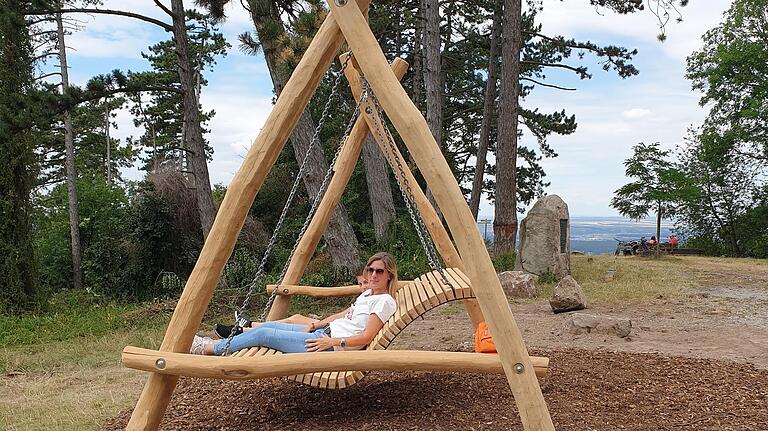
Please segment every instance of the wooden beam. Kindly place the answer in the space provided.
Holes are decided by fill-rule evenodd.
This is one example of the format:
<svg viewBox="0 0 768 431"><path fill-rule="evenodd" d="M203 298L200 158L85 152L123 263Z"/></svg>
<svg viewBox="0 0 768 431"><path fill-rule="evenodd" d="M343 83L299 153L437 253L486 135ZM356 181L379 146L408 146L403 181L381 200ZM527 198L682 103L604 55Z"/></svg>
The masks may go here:
<svg viewBox="0 0 768 431"><path fill-rule="evenodd" d="M436 250L441 256L447 267L454 267L464 271L465 266L453 244L449 235L436 211L416 180L396 145L392 149L388 143L383 141L381 136L374 132L377 128L385 135L383 122L372 103L368 101L361 104L364 118L373 137L383 154L388 159L390 164L397 166L396 160L400 159L404 175L412 192L417 211L421 214L428 232L434 241ZM352 67L346 68L344 72L356 100L360 100L362 93L362 84L359 69L359 64L355 61ZM481 322L485 320L476 299L468 299L462 302L475 329ZM394 175L399 184L405 189L405 184L399 173ZM370 110L371 114L366 113Z"/></svg>
<svg viewBox="0 0 768 431"><path fill-rule="evenodd" d="M319 372L342 371L370 371L377 370L400 371L425 371L504 374L498 355L494 354L455 352L397 350L393 351L379 350L323 352L244 357L230 357L208 356L163 352L129 346L123 350L122 359L123 365L129 368L167 375L230 380L247 380L278 377ZM549 359L545 357L530 357L537 376L544 377L548 369Z"/></svg>
<svg viewBox="0 0 768 431"><path fill-rule="evenodd" d="M188 351L226 263L231 254L247 214L258 191L318 85L344 40L335 19L329 13L283 90L265 124L249 151L243 164L229 185L211 231L174 311L161 346L160 351L177 352ZM158 427L177 382L177 377L152 374L142 392L127 427L130 430L154 430ZM359 0L361 9L367 9L370 0Z"/></svg>
<svg viewBox="0 0 768 431"><path fill-rule="evenodd" d="M313 297L336 297L357 295L361 294L359 285L352 285L332 287L324 287L300 285L293 285L281 284L277 294L282 296L303 295ZM266 287L267 293L271 293L278 285L268 284ZM412 281L407 281L399 280L397 290L398 290Z"/></svg>
<svg viewBox="0 0 768 431"><path fill-rule="evenodd" d="M357 5L350 3L328 1L330 9L384 110L400 134L434 194L435 199L445 218L455 241L483 313L486 318L495 341L507 379L515 399L524 429L528 431L553 431L554 427L524 343L483 241L476 226L475 221L451 171L419 110L415 107L398 81L386 66L388 62Z"/></svg>

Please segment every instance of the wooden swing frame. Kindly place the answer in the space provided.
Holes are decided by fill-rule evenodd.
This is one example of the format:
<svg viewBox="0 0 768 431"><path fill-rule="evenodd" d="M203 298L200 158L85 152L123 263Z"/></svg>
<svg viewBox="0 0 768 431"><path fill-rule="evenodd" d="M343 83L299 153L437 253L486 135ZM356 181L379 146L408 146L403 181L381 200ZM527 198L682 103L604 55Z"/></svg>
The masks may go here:
<svg viewBox="0 0 768 431"><path fill-rule="evenodd" d="M365 16L370 0L329 0L330 11L277 100L266 122L229 186L211 230L177 305L158 351L145 351L128 346L123 353L149 356L153 362L145 368L152 371L136 405L126 430L156 430L159 425L181 374L192 375L190 371L174 373L168 366L188 351L254 199L319 83L345 40L354 53L354 65L362 71L388 117L400 135L423 175L447 223L457 248L419 187L413 187L417 207L446 265L462 270L471 282L476 299L463 301L474 324L486 319L499 352L485 360L473 359L465 364L474 371L480 368L492 373L503 369L513 394L525 430L555 430L530 358L474 219L454 177L424 119L399 82L406 66L402 60L397 60L390 66L370 29ZM262 357L257 368L268 370L255 378L308 372L359 369L390 369L457 370L438 358L447 352L424 352L422 356L393 351L355 351ZM373 120L361 114L342 150L327 192L289 264L283 284L293 286L299 282L349 179ZM247 358L198 357L193 363L200 365L195 375L203 376L204 370L222 366L222 360L232 361L234 377L248 367ZM276 320L286 316L291 295L277 295L267 319ZM349 68L345 72L356 97L361 93L359 73ZM445 358L455 358L461 367L462 353L452 353ZM386 148L381 148L387 157L393 157ZM417 184L408 171L410 184Z"/></svg>

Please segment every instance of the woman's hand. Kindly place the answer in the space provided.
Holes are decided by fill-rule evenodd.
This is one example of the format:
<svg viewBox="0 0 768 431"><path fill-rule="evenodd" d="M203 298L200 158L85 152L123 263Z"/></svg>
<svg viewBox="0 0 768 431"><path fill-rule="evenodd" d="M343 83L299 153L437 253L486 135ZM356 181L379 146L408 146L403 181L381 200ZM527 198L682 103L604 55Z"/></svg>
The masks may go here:
<svg viewBox="0 0 768 431"><path fill-rule="evenodd" d="M337 345L336 339L324 335L320 338L307 339L306 342L305 347L308 352L324 351L332 348Z"/></svg>

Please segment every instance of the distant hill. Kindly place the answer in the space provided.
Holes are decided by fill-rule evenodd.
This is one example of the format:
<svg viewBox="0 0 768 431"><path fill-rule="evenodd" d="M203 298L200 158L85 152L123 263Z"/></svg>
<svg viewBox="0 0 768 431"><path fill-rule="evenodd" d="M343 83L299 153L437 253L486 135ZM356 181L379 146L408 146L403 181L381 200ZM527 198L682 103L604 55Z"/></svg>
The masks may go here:
<svg viewBox="0 0 768 431"><path fill-rule="evenodd" d="M627 240L638 240L643 236L648 239L655 234L655 219L647 219L635 221L620 217L572 217L570 221L571 227L571 250L592 254L600 254L613 253L618 242L614 239ZM478 229L488 242L493 240L493 232L492 221L488 224L478 223ZM662 221L661 236L662 241L666 241L671 233L671 226L668 221Z"/></svg>

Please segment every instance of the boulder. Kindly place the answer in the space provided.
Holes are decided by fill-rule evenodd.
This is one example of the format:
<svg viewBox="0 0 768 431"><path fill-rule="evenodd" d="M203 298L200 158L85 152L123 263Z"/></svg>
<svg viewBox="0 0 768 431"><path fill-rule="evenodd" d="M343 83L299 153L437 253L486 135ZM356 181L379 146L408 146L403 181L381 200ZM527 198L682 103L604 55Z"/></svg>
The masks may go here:
<svg viewBox="0 0 768 431"><path fill-rule="evenodd" d="M536 296L535 279L533 275L520 271L506 271L499 274L498 275L502 287L508 298L532 298Z"/></svg>
<svg viewBox="0 0 768 431"><path fill-rule="evenodd" d="M572 276L568 275L561 279L555 288L549 301L552 310L556 313L579 310L586 308L586 299L582 289Z"/></svg>
<svg viewBox="0 0 768 431"><path fill-rule="evenodd" d="M568 206L558 195L550 195L542 198L537 201L520 224L520 244L516 257L514 269L531 273L539 276L551 271L558 279L570 274L570 230Z"/></svg>
<svg viewBox="0 0 768 431"><path fill-rule="evenodd" d="M583 313L573 313L568 320L567 324L569 332L573 334L581 334L594 332L618 336L624 339L630 335L632 328L632 323L630 319L608 317L604 316L599 316Z"/></svg>

